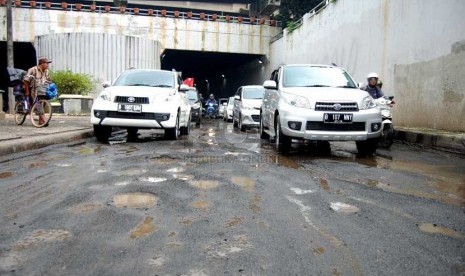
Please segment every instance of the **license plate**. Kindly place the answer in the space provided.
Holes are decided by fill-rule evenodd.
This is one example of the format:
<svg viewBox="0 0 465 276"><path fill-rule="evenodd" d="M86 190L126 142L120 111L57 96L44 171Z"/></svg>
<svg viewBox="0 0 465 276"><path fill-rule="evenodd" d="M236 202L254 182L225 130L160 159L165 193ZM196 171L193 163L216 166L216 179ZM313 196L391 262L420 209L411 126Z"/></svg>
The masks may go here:
<svg viewBox="0 0 465 276"><path fill-rule="evenodd" d="M142 105L137 105L123 104L119 104L118 109L119 112L139 113L143 112L142 111Z"/></svg>
<svg viewBox="0 0 465 276"><path fill-rule="evenodd" d="M324 116L324 123L341 124L348 124L352 123L353 118L353 114L339 114L325 113Z"/></svg>

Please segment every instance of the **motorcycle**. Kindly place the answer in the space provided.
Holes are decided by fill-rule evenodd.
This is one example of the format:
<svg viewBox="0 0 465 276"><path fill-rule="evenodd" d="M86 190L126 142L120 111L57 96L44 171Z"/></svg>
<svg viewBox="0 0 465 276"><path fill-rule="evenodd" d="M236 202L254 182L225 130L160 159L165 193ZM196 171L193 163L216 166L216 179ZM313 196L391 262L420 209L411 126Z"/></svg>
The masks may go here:
<svg viewBox="0 0 465 276"><path fill-rule="evenodd" d="M392 116L391 109L394 103L393 98L395 97L392 96L388 97L382 97L375 100L375 102L381 110L382 120L382 125L381 127L382 131L382 135L378 145L381 147L387 149L393 144L394 138L394 129L392 121Z"/></svg>
<svg viewBox="0 0 465 276"><path fill-rule="evenodd" d="M206 106L206 117L211 118L209 119L214 118L212 119L216 118L216 104L215 104L211 102L209 102Z"/></svg>

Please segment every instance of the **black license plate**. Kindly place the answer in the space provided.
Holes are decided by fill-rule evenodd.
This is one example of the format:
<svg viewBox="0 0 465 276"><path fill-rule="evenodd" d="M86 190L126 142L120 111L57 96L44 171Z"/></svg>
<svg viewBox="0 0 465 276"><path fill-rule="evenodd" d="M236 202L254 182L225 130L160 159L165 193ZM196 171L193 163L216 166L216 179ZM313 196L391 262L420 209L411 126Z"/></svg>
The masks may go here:
<svg viewBox="0 0 465 276"><path fill-rule="evenodd" d="M325 113L324 116L324 123L341 124L348 124L352 123L353 119L353 114L339 114Z"/></svg>
<svg viewBox="0 0 465 276"><path fill-rule="evenodd" d="M120 104L118 108L119 113L120 112L137 113L141 113L142 111L142 105L138 105L124 104Z"/></svg>

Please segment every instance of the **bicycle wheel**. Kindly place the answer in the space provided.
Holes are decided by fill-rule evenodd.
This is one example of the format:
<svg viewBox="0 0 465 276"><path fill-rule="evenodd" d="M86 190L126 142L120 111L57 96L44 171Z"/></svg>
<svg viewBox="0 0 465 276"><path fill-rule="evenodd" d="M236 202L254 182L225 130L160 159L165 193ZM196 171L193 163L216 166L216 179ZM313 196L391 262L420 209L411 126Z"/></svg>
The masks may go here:
<svg viewBox="0 0 465 276"><path fill-rule="evenodd" d="M50 103L46 100L37 100L39 101L35 102L31 110L31 120L32 124L36 127L42 127L46 126L49 122L52 116L52 108Z"/></svg>
<svg viewBox="0 0 465 276"><path fill-rule="evenodd" d="M21 102L16 102L14 110L15 114L14 113L15 123L18 125L22 125L24 122L27 116L27 111L26 109L23 101L19 101Z"/></svg>

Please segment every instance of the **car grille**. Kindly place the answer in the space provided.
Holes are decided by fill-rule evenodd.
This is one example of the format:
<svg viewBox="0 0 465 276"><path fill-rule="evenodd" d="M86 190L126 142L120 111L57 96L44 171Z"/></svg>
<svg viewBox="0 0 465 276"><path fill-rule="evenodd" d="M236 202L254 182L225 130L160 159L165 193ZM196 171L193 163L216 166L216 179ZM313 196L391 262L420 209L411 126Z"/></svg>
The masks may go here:
<svg viewBox="0 0 465 276"><path fill-rule="evenodd" d="M134 97L120 96L116 96L115 102L119 103L123 103L140 104L147 104L149 103L149 99L146 97ZM129 98L134 98L134 101L128 101Z"/></svg>
<svg viewBox="0 0 465 276"><path fill-rule="evenodd" d="M260 122L260 115L251 115L252 118L254 122Z"/></svg>
<svg viewBox="0 0 465 276"><path fill-rule="evenodd" d="M315 110L318 111L359 111L357 103L354 102L350 103L335 103L321 102L317 102L315 106Z"/></svg>
<svg viewBox="0 0 465 276"><path fill-rule="evenodd" d="M164 121L169 120L171 114L167 113L128 113L112 111L107 111L105 117L111 118L124 119L134 119L149 120Z"/></svg>
<svg viewBox="0 0 465 276"><path fill-rule="evenodd" d="M351 124L331 124L320 122L311 121L307 121L306 126L306 130L328 131L365 131L365 123L363 122L355 122Z"/></svg>

